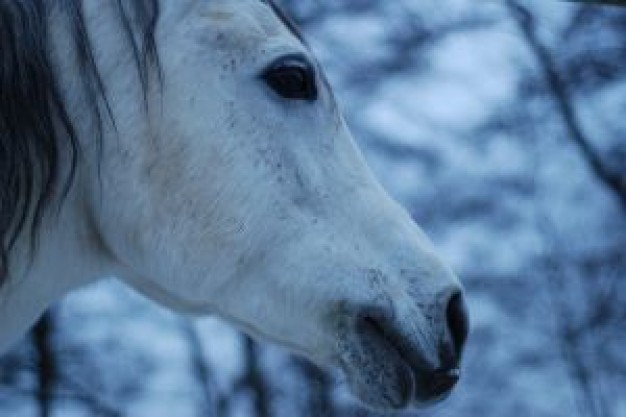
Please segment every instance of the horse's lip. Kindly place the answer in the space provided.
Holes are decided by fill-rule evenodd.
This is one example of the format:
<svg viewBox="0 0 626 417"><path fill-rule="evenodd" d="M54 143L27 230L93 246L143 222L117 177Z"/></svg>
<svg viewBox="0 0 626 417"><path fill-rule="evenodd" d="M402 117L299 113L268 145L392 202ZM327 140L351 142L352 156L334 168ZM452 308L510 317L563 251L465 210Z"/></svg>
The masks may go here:
<svg viewBox="0 0 626 417"><path fill-rule="evenodd" d="M356 335L357 347L344 361L344 369L360 375L359 379L363 379L364 383L370 384L373 391L380 395L373 406L377 408L401 410L415 404L418 377L421 372L417 369L390 343L378 334ZM380 374L370 374L370 368L377 370ZM386 372L380 371L381 367L385 368ZM391 386L393 392L388 391ZM358 349L359 344L362 349ZM380 366L375 364L385 364ZM353 361L356 356L357 360Z"/></svg>
<svg viewBox="0 0 626 417"><path fill-rule="evenodd" d="M383 385L388 384L390 380L395 382L395 389L393 395L387 394L383 396L384 408L399 410L405 409L415 402L416 384L416 374L414 369L393 349L387 345L379 345L376 349L384 349L384 354L377 354L367 353L367 359L373 363L388 363L393 370L393 374L381 375L370 379L370 383L375 384L379 384L382 386L377 390L380 394L384 392ZM366 372L361 368L357 367L357 372Z"/></svg>
<svg viewBox="0 0 626 417"><path fill-rule="evenodd" d="M408 371L410 380L410 389L407 394L406 403L400 407L403 408L408 406L423 407L431 406L439 403L445 400L451 395L454 386L456 382L449 387L444 388L443 392L435 392L438 388L429 387L428 379L433 378L433 373L426 370L421 367L415 367L401 355L398 356L403 365L404 369Z"/></svg>
<svg viewBox="0 0 626 417"><path fill-rule="evenodd" d="M421 352L406 347L396 343L385 335L378 342L385 344L387 349L394 352L393 357L404 365L403 369L408 369L410 373L411 384L410 397L407 402L415 406L427 406L436 404L444 400L450 395L460 376L460 370L458 364L449 368L443 368L430 365Z"/></svg>
<svg viewBox="0 0 626 417"><path fill-rule="evenodd" d="M403 381L403 391L402 396L403 400L400 404L396 404L396 408L400 409L405 408L414 402L417 387L416 386L416 381L415 372L407 362L400 357L399 362L403 365L397 369L400 374L399 378Z"/></svg>
<svg viewBox="0 0 626 417"><path fill-rule="evenodd" d="M460 370L457 368L446 370L437 369L433 371L427 370L420 366L412 366L401 354L400 356L412 373L413 383L412 399L411 401L413 405L423 407L434 405L441 402L450 396L460 376ZM435 378L443 378L444 378L436 382Z"/></svg>
<svg viewBox="0 0 626 417"><path fill-rule="evenodd" d="M396 373L397 372L399 381L401 381L399 389L400 393L400 400L392 404L393 408L398 409L406 408L414 402L416 390L416 380L414 371L407 362L400 357L397 357Z"/></svg>
<svg viewBox="0 0 626 417"><path fill-rule="evenodd" d="M396 390L395 395L383 397L387 408L399 410L409 407L425 407L434 405L446 399L452 393L452 386L441 393L434 392L432 386L433 369L415 352L406 352L378 333L356 336L362 346L366 347L363 352L365 360L375 363L387 363L396 375L384 375L377 378L370 378L370 383L381 385L380 392L383 392L382 385L391 381L395 383ZM368 372L360 367L352 366L351 368L357 372Z"/></svg>

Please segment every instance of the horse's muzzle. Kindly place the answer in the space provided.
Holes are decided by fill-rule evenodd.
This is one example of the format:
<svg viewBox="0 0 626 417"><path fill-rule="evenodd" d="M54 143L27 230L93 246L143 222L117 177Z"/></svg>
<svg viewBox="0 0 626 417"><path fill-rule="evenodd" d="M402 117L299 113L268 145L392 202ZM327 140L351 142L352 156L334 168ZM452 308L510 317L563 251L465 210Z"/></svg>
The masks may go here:
<svg viewBox="0 0 626 417"><path fill-rule="evenodd" d="M463 297L459 291L446 298L442 305L435 306L435 310L439 311L441 326L423 333L430 333L433 339L427 344L417 339L414 332L408 332L395 315L380 308L364 307L358 312L355 324L356 335L364 351L370 352L370 360L387 362L384 374L397 373L393 376L382 376L395 381L396 392L390 405L394 408L401 408L411 405L424 405L439 401L447 397L460 378L460 361L462 352L468 333L469 321ZM436 351L435 355L429 355L427 351Z"/></svg>

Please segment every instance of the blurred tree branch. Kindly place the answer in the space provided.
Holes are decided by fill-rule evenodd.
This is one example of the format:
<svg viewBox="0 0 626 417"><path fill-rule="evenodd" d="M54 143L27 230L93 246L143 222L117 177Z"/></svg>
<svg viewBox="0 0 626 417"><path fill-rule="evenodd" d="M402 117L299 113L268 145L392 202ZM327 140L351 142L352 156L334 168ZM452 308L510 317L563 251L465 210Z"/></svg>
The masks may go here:
<svg viewBox="0 0 626 417"><path fill-rule="evenodd" d="M497 22L492 16L476 14L448 19L436 22L425 19L415 7L411 7L409 2L397 0L390 10L381 9L380 1L364 0L345 2L322 0L308 3L296 0L281 0L282 4L302 28L318 25L326 20L342 16L349 16L355 18L374 14L388 23L382 40L387 48L383 57L357 51L348 66L344 80L348 89L353 88L367 92L368 97L375 96L372 90L381 86L383 82L395 76L411 74L428 69L430 60L426 55L433 47L453 35L483 29ZM331 44L332 48L338 50L343 49L339 38L325 41ZM342 65L346 65L346 61L342 55Z"/></svg>
<svg viewBox="0 0 626 417"><path fill-rule="evenodd" d="M307 360L296 358L294 360L296 366L301 372L309 385L309 389L306 408L301 416L320 417L333 417L337 415L333 407L332 394L332 380L325 372Z"/></svg>
<svg viewBox="0 0 626 417"><path fill-rule="evenodd" d="M201 402L198 407L199 411L198 416L216 416L221 417L225 415L226 399L218 394L209 364L206 359L203 352L201 338L191 322L187 319L181 318L180 323L180 327L182 334L188 345L191 365L191 371L195 381L201 389Z"/></svg>
<svg viewBox="0 0 626 417"><path fill-rule="evenodd" d="M102 398L102 397L99 393L95 393L83 383L76 380L70 375L65 375L59 383L66 388L68 392L60 392L55 394L55 398L69 398L78 400L92 410L93 415L105 417L120 417L124 415L114 406Z"/></svg>
<svg viewBox="0 0 626 417"><path fill-rule="evenodd" d="M57 352L55 337L57 322L53 308L42 316L31 331L30 342L34 349L35 366L24 364L24 368L28 369L36 375L37 385L33 393L37 400L40 416L45 417L53 415L55 410L54 402L59 399L72 399L77 400L86 406L96 415L111 417L117 417L123 414L104 401L99 394L93 392L89 389L72 374L62 371L63 356Z"/></svg>
<svg viewBox="0 0 626 417"><path fill-rule="evenodd" d="M577 146L591 171L601 183L605 185L609 191L611 191L621 204L622 209L626 212L626 178L608 167L594 148L589 137L585 133L573 104L573 100L565 82L559 73L555 60L548 48L544 45L537 35L535 18L531 12L516 0L507 0L506 4L514 20L517 24L524 38L537 60L548 88L553 97L559 113L570 138Z"/></svg>
<svg viewBox="0 0 626 417"><path fill-rule="evenodd" d="M271 417L271 406L270 389L268 386L261 367L261 360L258 346L252 338L243 334L244 342L244 349L243 358L245 370L243 375L235 386L235 392L243 390L248 390L253 397L253 401L256 417Z"/></svg>
<svg viewBox="0 0 626 417"><path fill-rule="evenodd" d="M607 316L615 316L605 308L605 303L618 304L613 294L613 300L607 300L606 295L594 288L589 288L582 300L571 290L576 281L594 281L590 277L580 278L579 273L580 266L565 253L567 246L561 239L550 218L543 211L536 214L537 227L542 233L547 248L540 258L539 265L545 278L548 298L553 315L557 345L574 387L578 391L577 400L581 414L593 417L610 417L612 414L608 399L600 387L602 370L598 366L597 343L590 345L590 340L607 320ZM572 318L572 304L582 311L589 306L590 313L579 321Z"/></svg>
<svg viewBox="0 0 626 417"><path fill-rule="evenodd" d="M47 417L51 415L53 410L54 392L57 382L57 363L54 347L54 328L55 326L53 312L49 311L42 316L33 329L32 333L32 339L33 345L36 351L37 367L38 389L36 395L38 403L39 413L40 417Z"/></svg>

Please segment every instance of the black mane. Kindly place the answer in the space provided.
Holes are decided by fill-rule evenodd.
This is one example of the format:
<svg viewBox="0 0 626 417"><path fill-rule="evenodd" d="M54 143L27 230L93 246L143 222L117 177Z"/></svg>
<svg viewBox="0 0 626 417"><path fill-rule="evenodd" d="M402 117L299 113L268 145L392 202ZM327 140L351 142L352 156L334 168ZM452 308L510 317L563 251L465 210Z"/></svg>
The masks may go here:
<svg viewBox="0 0 626 417"><path fill-rule="evenodd" d="M45 210L56 198L62 200L67 193L72 182L80 151L74 127L63 102L50 58L49 31L49 15L52 8L59 8L71 24L74 44L67 46L74 49L86 91L98 122L102 122L102 106L109 117L106 92L95 63L80 0L0 0L0 286L6 280L8 273L8 255L17 238L25 231L30 233L31 243L35 246L37 231ZM154 32L159 13L158 0L114 0L118 8L121 27L126 34L134 55L141 81L146 87L150 63L158 63L154 38ZM69 152L69 174L60 179L59 158L60 152Z"/></svg>
<svg viewBox="0 0 626 417"><path fill-rule="evenodd" d="M45 211L55 201L62 201L72 183L80 152L79 144L73 123L65 107L50 57L49 32L49 16L53 9L59 9L70 24L74 44L68 45L75 53L84 87L98 126L97 141L101 140L103 117L112 118L105 89L95 62L83 12L81 0L0 0L0 288L8 275L8 256L18 237L25 232L30 232L31 249L35 249L38 229ZM146 89L151 68L155 68L160 81L160 71L154 34L159 14L158 0L109 0L115 4L119 13L120 28L126 36L133 53L142 86ZM294 24L272 0L259 0L268 4L291 32L303 42L303 37ZM59 170L59 155L68 152L69 169Z"/></svg>

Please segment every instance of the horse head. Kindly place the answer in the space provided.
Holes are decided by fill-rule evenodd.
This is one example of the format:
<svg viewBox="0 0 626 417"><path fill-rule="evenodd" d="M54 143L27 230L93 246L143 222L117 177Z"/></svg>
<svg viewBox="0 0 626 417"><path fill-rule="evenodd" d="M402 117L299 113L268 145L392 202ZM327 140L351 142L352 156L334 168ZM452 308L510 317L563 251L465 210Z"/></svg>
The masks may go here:
<svg viewBox="0 0 626 417"><path fill-rule="evenodd" d="M66 243L67 267L82 271L90 266L71 267L72 263L89 261L100 268L89 277L115 275L149 297L185 314L217 314L250 334L281 345L322 365L342 368L353 392L365 403L377 408L390 409L430 403L446 396L458 380L461 354L468 330L462 288L452 270L439 258L430 241L402 207L388 196L367 167L342 116L320 66L296 29L272 3L255 0L162 0L146 13L145 6L90 0L80 0L80 7L61 5L48 12L50 61L59 91L81 151L70 188L56 221L64 221L62 240ZM42 221L40 255L48 266L60 258L45 247L58 228L52 219ZM152 45L158 64L141 66ZM89 53L86 61L75 37L86 38ZM151 13L159 18L154 27L143 24ZM96 69L86 77L85 61ZM85 33L71 29L81 25Z"/></svg>

